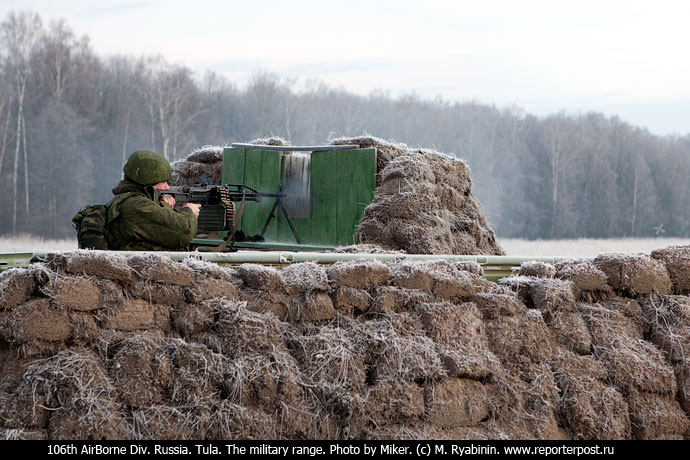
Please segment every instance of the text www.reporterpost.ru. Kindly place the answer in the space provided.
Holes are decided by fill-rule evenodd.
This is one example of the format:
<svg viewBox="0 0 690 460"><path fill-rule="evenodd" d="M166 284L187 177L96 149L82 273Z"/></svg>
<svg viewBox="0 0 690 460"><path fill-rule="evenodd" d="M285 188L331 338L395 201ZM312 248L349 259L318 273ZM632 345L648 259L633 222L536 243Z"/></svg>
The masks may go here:
<svg viewBox="0 0 690 460"><path fill-rule="evenodd" d="M477 446L473 445L467 446L458 446L456 445L452 447L452 454L457 455L496 455L502 453L508 455L539 455L543 456L556 455L573 455L577 456L586 455L610 455L614 454L614 446L568 446L564 445L558 446L503 446L501 450L495 446Z"/></svg>

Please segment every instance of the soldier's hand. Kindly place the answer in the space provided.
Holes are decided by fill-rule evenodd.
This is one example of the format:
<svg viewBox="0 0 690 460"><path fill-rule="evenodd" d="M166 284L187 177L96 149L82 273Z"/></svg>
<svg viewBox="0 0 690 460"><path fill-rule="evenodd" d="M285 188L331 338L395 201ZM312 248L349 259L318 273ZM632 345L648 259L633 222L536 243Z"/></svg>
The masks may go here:
<svg viewBox="0 0 690 460"><path fill-rule="evenodd" d="M169 195L161 195L160 200L164 206L165 206L171 209L174 209L175 203L175 199L173 196Z"/></svg>
<svg viewBox="0 0 690 460"><path fill-rule="evenodd" d="M186 203L185 204L183 207L187 207L191 209L194 213L196 217L198 217L200 212L201 204L197 203L188 203L190 202Z"/></svg>

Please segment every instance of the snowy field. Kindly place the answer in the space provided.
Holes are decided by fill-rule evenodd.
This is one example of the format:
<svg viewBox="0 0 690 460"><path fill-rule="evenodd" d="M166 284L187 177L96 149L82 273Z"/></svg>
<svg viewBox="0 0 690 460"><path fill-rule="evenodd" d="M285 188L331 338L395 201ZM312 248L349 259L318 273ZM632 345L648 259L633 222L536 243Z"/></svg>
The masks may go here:
<svg viewBox="0 0 690 460"><path fill-rule="evenodd" d="M652 250L675 245L690 245L690 239L678 238L630 238L608 239L586 239L557 240L543 240L499 239L499 242L510 256L559 256L582 257L595 257L600 254L610 252L635 253L642 253L649 254Z"/></svg>
<svg viewBox="0 0 690 460"><path fill-rule="evenodd" d="M643 253L649 254L652 250L673 245L685 245L690 244L690 239L674 238L623 238L619 239L583 239L561 240L543 240L499 239L499 242L510 256L558 256L581 257L594 257L602 253L610 252ZM0 236L0 252L13 252L37 250L42 251L54 249L59 250L77 249L76 239L56 240L47 240L32 236L23 236L15 238Z"/></svg>

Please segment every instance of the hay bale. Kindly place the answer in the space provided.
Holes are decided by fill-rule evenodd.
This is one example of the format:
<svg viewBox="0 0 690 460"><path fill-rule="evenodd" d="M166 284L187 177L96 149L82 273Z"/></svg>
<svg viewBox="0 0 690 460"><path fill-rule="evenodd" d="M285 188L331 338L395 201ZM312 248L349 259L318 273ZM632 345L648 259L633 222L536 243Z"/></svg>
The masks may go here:
<svg viewBox="0 0 690 460"><path fill-rule="evenodd" d="M184 289L184 296L188 302L195 304L214 298L221 298L230 299L237 298L239 293L235 283L226 280L214 278L203 278L197 277L195 281L189 286Z"/></svg>
<svg viewBox="0 0 690 460"><path fill-rule="evenodd" d="M269 267L256 264L242 264L237 271L247 287L257 290L265 292L274 300L279 298L281 294L286 294L286 287L284 279L282 277L281 272L272 267Z"/></svg>
<svg viewBox="0 0 690 460"><path fill-rule="evenodd" d="M279 430L280 425L274 416L259 409L244 407L222 399L215 408L210 420L210 424L208 430L208 439L280 439ZM287 429L287 427L282 427L282 429Z"/></svg>
<svg viewBox="0 0 690 460"><path fill-rule="evenodd" d="M353 315L354 312L364 312L368 310L372 300L372 296L367 291L359 289L347 287L338 287L335 291L333 298L334 308L342 314Z"/></svg>
<svg viewBox="0 0 690 460"><path fill-rule="evenodd" d="M327 293L315 291L311 291L301 295L289 297L285 303L287 314L287 321L292 323L299 322L321 322L330 320L335 317L335 309L332 299Z"/></svg>
<svg viewBox="0 0 690 460"><path fill-rule="evenodd" d="M72 335L73 327L67 310L52 307L49 299L35 299L15 308L0 322L0 334L8 341L14 343L30 342L35 340L53 342L66 342Z"/></svg>
<svg viewBox="0 0 690 460"><path fill-rule="evenodd" d="M678 396L679 402L684 411L690 416L690 358L685 359L674 363L674 372L676 377L678 388Z"/></svg>
<svg viewBox="0 0 690 460"><path fill-rule="evenodd" d="M592 338L586 322L578 312L560 310L548 315L546 322L558 342L567 349L583 355L591 353Z"/></svg>
<svg viewBox="0 0 690 460"><path fill-rule="evenodd" d="M212 299L188 304L184 303L178 304L171 308L171 317L173 325L184 337L190 337L210 331L214 323L215 303Z"/></svg>
<svg viewBox="0 0 690 460"><path fill-rule="evenodd" d="M557 279L546 278L536 280L530 284L530 295L535 308L539 309L545 312L552 313L558 311L575 311L576 305L573 293L573 283L569 281L565 281Z"/></svg>
<svg viewBox="0 0 690 460"><path fill-rule="evenodd" d="M330 291L326 269L322 266L313 262L307 262L288 265L281 272L285 284L288 295L297 295L314 291L322 291L326 292Z"/></svg>
<svg viewBox="0 0 690 460"><path fill-rule="evenodd" d="M134 298L141 299L149 303L167 305L176 305L185 304L186 292L182 286L172 285L153 282L146 280L140 280L126 287L125 291L127 295ZM124 302L123 299L120 303Z"/></svg>
<svg viewBox="0 0 690 460"><path fill-rule="evenodd" d="M666 439L685 439L690 425L687 415L683 412L678 403L672 396L658 394L641 391L633 391L627 399L629 407L633 438L643 440Z"/></svg>
<svg viewBox="0 0 690 460"><path fill-rule="evenodd" d="M212 422L212 413L209 407L177 407L166 405L153 405L143 409L132 411L132 434L123 438L138 440L191 440L204 439Z"/></svg>
<svg viewBox="0 0 690 460"><path fill-rule="evenodd" d="M392 382L381 382L366 389L365 394L367 413L371 415L377 425L383 425L391 423L398 424L409 424L420 421L425 414L424 392L420 386L412 382Z"/></svg>
<svg viewBox="0 0 690 460"><path fill-rule="evenodd" d="M148 281L170 285L189 286L194 278L194 271L186 265L155 253L147 253L143 254L137 254L128 258L128 263L132 270L137 274L139 278Z"/></svg>
<svg viewBox="0 0 690 460"><path fill-rule="evenodd" d="M49 414L45 407L46 401L45 395L36 395L26 392L16 391L12 392L0 391L0 419L5 427L17 429L40 428L47 426L49 418Z"/></svg>
<svg viewBox="0 0 690 460"><path fill-rule="evenodd" d="M557 278L573 282L573 292L576 299L591 302L607 299L612 293L612 289L608 284L608 279L605 273L599 269L590 261L573 259L560 262L555 265Z"/></svg>
<svg viewBox="0 0 690 460"><path fill-rule="evenodd" d="M652 293L669 294L672 286L669 274L664 264L645 255L639 255L615 253L606 253L598 256L594 261L594 265L606 274L609 284L617 293L633 297Z"/></svg>
<svg viewBox="0 0 690 460"><path fill-rule="evenodd" d="M387 265L375 260L361 259L359 260L344 262L338 262L330 266L327 272L329 281L336 287L348 287L360 289L367 289L376 286L387 285L391 270Z"/></svg>
<svg viewBox="0 0 690 460"><path fill-rule="evenodd" d="M113 329L121 331L132 331L152 329L159 329L165 331L170 330L170 316L169 307L158 304L152 304L142 299L127 299L123 304L113 309L106 312L104 316L100 319L101 327L107 329Z"/></svg>
<svg viewBox="0 0 690 460"><path fill-rule="evenodd" d="M420 305L417 311L428 336L438 345L438 352L450 377L461 377L479 380L489 377L500 367L500 363L489 349L486 337L484 325L480 312L474 304L470 303L460 305L444 302L424 304Z"/></svg>
<svg viewBox="0 0 690 460"><path fill-rule="evenodd" d="M51 269L58 272L68 273L76 275L84 275L116 281L123 285L130 284L134 278L133 272L129 266L126 257L114 254L107 251L82 250L64 252L48 253L46 257L46 262Z"/></svg>
<svg viewBox="0 0 690 460"><path fill-rule="evenodd" d="M553 350L552 343L544 338L549 336L549 330L538 310L529 310L526 314L513 316L501 316L496 319L486 321L485 326L490 350L500 359L503 364L510 363L520 364L537 363L542 361L552 354Z"/></svg>
<svg viewBox="0 0 690 460"><path fill-rule="evenodd" d="M579 356L570 352L562 351L549 358L549 362L555 378L556 383L561 392L560 401L557 407L560 416L575 439L605 439L609 440L618 439L627 439L630 435L630 423L627 404L620 393L605 383L608 377L608 373L603 365L590 356Z"/></svg>
<svg viewBox="0 0 690 460"><path fill-rule="evenodd" d="M649 342L637 337L635 327L619 312L599 307L587 306L580 306L580 310L588 324L592 336L593 352L594 356L604 364L608 371L611 383L618 388L625 391L631 391L634 387L640 390L664 394L674 394L676 390L676 383L672 368L665 361L660 351Z"/></svg>
<svg viewBox="0 0 690 460"><path fill-rule="evenodd" d="M172 376L171 364L169 358L159 351L161 347L159 341L143 336L136 336L124 340L117 345L117 350L108 366L108 373L115 388L125 404L134 408L145 408L155 404L161 404L164 400L165 390L169 383Z"/></svg>
<svg viewBox="0 0 690 460"><path fill-rule="evenodd" d="M389 250L402 250L411 253L504 254L487 223L482 208L471 193L471 183L467 166L463 161L451 156L427 149L410 149L402 144L397 144L372 137L338 139L331 142L337 145L353 143L363 148L377 147L377 187L372 203L365 209L358 228L358 239L365 244L375 244Z"/></svg>
<svg viewBox="0 0 690 460"><path fill-rule="evenodd" d="M170 183L172 185L186 185L191 186L197 184L203 176L206 176L212 184L222 184L222 169L223 151L225 146L215 146L207 145L193 151L186 157L171 164L172 169Z"/></svg>
<svg viewBox="0 0 690 460"><path fill-rule="evenodd" d="M528 308L535 308L531 293L532 286L540 282L539 278L528 276L509 276L498 280L498 284L499 286L515 293Z"/></svg>
<svg viewBox="0 0 690 460"><path fill-rule="evenodd" d="M456 378L451 378L441 382L430 384L425 389L425 402L428 421L438 428L453 428L465 426L475 426L489 415L489 402L486 391L482 384L475 380Z"/></svg>
<svg viewBox="0 0 690 460"><path fill-rule="evenodd" d="M445 299L462 299L475 294L488 291L493 287L492 283L482 277L465 270L464 266L451 261L416 262L412 261L404 261L392 264L390 279L392 284L401 288L422 290L426 292Z"/></svg>
<svg viewBox="0 0 690 460"><path fill-rule="evenodd" d="M217 319L213 327L214 331L222 341L223 353L231 359L238 356L242 356L248 353L259 354L276 350L284 350L285 346L283 341L286 325L274 316L269 314L258 313L248 310L246 302L234 300L215 300L214 314Z"/></svg>
<svg viewBox="0 0 690 460"><path fill-rule="evenodd" d="M25 268L13 268L0 272L0 310L10 310L17 306L26 302L32 295L37 288L54 276L46 267L41 264L35 264Z"/></svg>
<svg viewBox="0 0 690 460"><path fill-rule="evenodd" d="M188 343L179 339L167 339L163 344L163 351L169 359L172 376L166 389L168 399L175 405L181 407L198 407L209 408L215 401L216 396L224 382L224 373L226 366L226 359L223 355L213 352L203 345L192 343Z"/></svg>
<svg viewBox="0 0 690 460"><path fill-rule="evenodd" d="M292 351L309 385L315 385L319 390L331 395L341 392L360 391L364 389L366 378L365 366L357 339L351 336L349 331L330 324L317 329L314 334L289 334L288 345Z"/></svg>
<svg viewBox="0 0 690 460"><path fill-rule="evenodd" d="M529 276L543 278L553 278L556 274L556 268L551 264L542 262L534 261L526 261L521 263L518 275L523 276Z"/></svg>
<svg viewBox="0 0 690 460"><path fill-rule="evenodd" d="M35 395L44 395L46 399L46 406L52 413L48 427L52 439L120 439L124 437L121 431L123 424L123 417L116 402L117 392L110 382L99 359L90 351L81 347L62 351L49 359L38 361L28 367L23 384L28 391Z"/></svg>
<svg viewBox="0 0 690 460"><path fill-rule="evenodd" d="M392 313L365 323L352 323L358 326L352 333L364 340L367 348L367 357L366 362L369 367L369 379L372 383L392 381L403 381L407 382L433 380L439 380L447 376L447 372L438 353L436 344L428 337L422 325L418 319L408 313Z"/></svg>
<svg viewBox="0 0 690 460"><path fill-rule="evenodd" d="M526 315L527 309L523 303L518 300L517 296L513 294L480 293L469 297L467 300L475 304L486 320L496 319L502 316L514 316L519 314Z"/></svg>
<svg viewBox="0 0 690 460"><path fill-rule="evenodd" d="M100 286L104 282L99 282L91 278L80 276L67 276L58 274L52 277L50 281L41 288L41 292L52 300L53 305L57 308L84 311L91 311L97 308L101 307L102 296Z"/></svg>
<svg viewBox="0 0 690 460"><path fill-rule="evenodd" d="M289 301L287 296L273 294L263 291L246 288L239 292L239 300L246 303L246 308L251 311L264 314L270 314L283 321L287 321L288 317L288 311L287 304Z"/></svg>
<svg viewBox="0 0 690 460"><path fill-rule="evenodd" d="M672 284L672 289L674 294L685 295L690 294L690 246L672 246L655 250L651 252L651 257L662 262L668 270Z"/></svg>
<svg viewBox="0 0 690 460"><path fill-rule="evenodd" d="M198 282L204 279L211 278L221 280L235 284L238 288L242 283L242 281L235 269L223 266L216 263L208 262L202 259L198 259L193 255L181 261L182 264L193 270L195 275L194 282Z"/></svg>
<svg viewBox="0 0 690 460"><path fill-rule="evenodd" d="M690 356L690 298L686 296L670 295L668 296L650 296L642 302L645 322L648 328L649 338L655 345L665 352L671 362L682 361Z"/></svg>

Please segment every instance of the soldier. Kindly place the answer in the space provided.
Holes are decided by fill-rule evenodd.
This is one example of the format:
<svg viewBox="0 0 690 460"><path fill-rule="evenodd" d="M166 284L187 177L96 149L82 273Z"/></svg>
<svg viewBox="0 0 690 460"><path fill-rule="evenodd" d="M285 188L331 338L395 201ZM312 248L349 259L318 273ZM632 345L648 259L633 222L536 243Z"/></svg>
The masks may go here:
<svg viewBox="0 0 690 460"><path fill-rule="evenodd" d="M124 178L112 191L115 196L108 204L108 226L111 248L117 250L183 250L188 247L197 230L197 220L201 205L187 202L179 212L174 210L175 200L172 196L163 195L160 203L154 202L154 189L169 190L168 180L172 177L170 163L160 154L149 151L137 151L131 154L123 168Z"/></svg>

